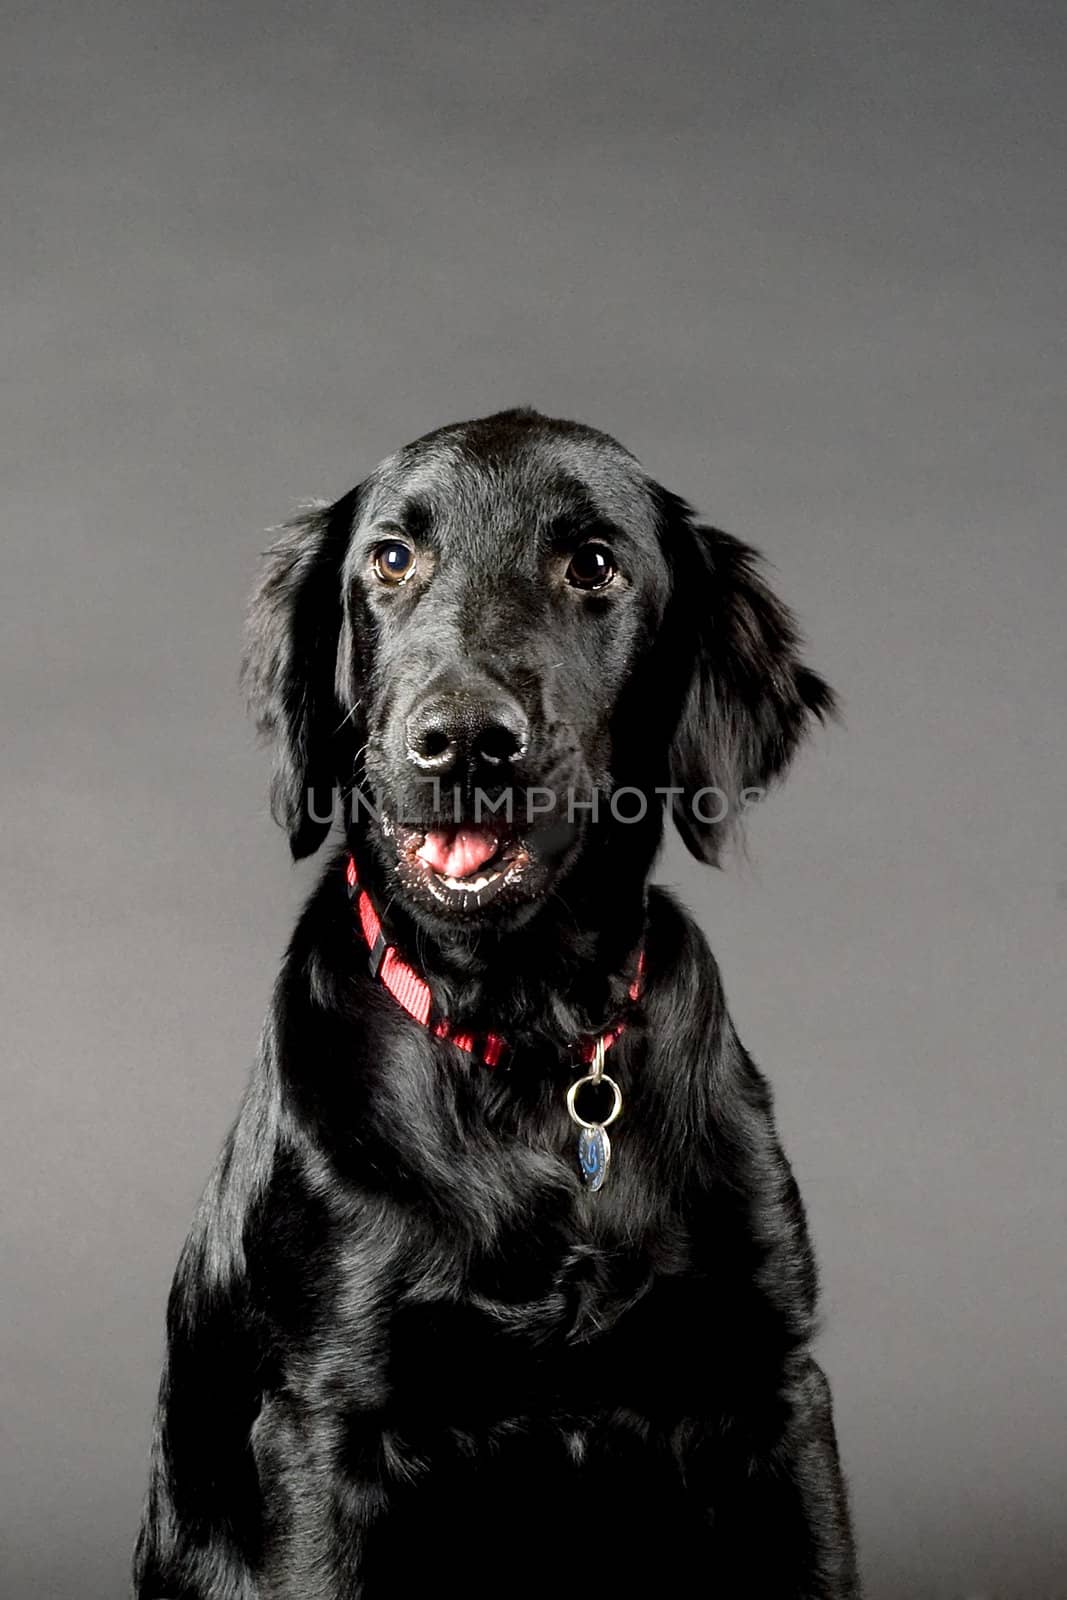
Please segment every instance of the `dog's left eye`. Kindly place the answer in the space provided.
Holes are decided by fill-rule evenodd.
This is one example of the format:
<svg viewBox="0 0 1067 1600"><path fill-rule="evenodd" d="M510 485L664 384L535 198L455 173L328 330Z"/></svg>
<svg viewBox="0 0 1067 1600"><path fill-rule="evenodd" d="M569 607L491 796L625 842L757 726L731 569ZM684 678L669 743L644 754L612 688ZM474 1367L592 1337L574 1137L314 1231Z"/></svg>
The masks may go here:
<svg viewBox="0 0 1067 1600"><path fill-rule="evenodd" d="M613 553L608 546L598 541L588 541L576 550L566 571L567 582L573 586L587 590L601 589L607 587L617 575L617 567Z"/></svg>
<svg viewBox="0 0 1067 1600"><path fill-rule="evenodd" d="M383 583L397 585L407 580L414 572L417 565L415 551L408 545L399 539L390 539L379 544L374 551L373 560L374 569L377 576Z"/></svg>

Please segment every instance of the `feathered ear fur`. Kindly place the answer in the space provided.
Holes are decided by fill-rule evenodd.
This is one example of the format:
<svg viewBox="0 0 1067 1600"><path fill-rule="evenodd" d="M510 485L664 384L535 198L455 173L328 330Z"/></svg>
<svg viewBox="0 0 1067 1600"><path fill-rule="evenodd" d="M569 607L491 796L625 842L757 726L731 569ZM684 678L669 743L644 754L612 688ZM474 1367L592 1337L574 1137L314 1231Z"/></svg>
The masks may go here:
<svg viewBox="0 0 1067 1600"><path fill-rule="evenodd" d="M681 634L692 654L691 674L670 754L671 784L683 792L672 799L675 822L692 855L713 865L743 805L782 776L814 720L822 721L836 712L836 698L827 683L799 660L800 638L793 612L767 588L757 552L729 534L696 523L689 505L664 491L662 501L664 542L674 573L676 603L686 619Z"/></svg>
<svg viewBox="0 0 1067 1600"><path fill-rule="evenodd" d="M262 573L249 608L241 679L259 732L273 741L275 761L271 790L272 814L287 833L295 860L314 853L329 832L333 789L351 775L344 756L353 739L334 684L342 619L341 568L350 533L356 490L334 505L312 505L285 526L279 539L266 552Z"/></svg>

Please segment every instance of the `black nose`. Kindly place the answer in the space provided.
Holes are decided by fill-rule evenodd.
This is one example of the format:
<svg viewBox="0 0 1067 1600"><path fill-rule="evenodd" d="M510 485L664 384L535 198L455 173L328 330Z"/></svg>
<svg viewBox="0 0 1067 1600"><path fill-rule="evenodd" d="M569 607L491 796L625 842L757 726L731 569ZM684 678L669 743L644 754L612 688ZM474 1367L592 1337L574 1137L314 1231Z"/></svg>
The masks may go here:
<svg viewBox="0 0 1067 1600"><path fill-rule="evenodd" d="M528 723L520 707L505 696L475 696L462 693L436 694L419 703L407 719L406 728L408 756L423 772L446 776L465 768L500 769L514 762L524 753L528 738Z"/></svg>

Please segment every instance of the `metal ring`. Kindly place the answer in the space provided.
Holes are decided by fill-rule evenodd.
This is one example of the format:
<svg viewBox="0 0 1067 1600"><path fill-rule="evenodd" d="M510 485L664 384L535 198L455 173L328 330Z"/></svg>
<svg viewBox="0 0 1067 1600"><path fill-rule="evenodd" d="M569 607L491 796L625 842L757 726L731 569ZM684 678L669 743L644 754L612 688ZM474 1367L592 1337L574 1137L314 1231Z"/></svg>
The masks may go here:
<svg viewBox="0 0 1067 1600"><path fill-rule="evenodd" d="M615 1121L622 1109L622 1093L617 1083L611 1078L602 1074L598 1076L592 1073L572 1083L567 1093L566 1102L569 1115L576 1124L586 1129L605 1128ZM612 1109L606 1118L598 1122L587 1121L578 1114L575 1103L578 1091L588 1084L597 1084L609 1086L614 1097Z"/></svg>

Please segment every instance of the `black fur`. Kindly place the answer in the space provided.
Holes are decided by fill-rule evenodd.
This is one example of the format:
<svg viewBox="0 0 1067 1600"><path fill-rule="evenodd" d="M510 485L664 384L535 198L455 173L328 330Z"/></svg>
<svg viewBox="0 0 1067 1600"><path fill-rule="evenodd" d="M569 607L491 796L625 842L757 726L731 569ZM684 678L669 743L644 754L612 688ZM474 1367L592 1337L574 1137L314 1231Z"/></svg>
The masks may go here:
<svg viewBox="0 0 1067 1600"><path fill-rule="evenodd" d="M138 1600L346 1600L432 1594L645 1596L668 1586L724 1597L855 1597L858 1585L826 1381L810 1355L817 1285L802 1205L774 1129L769 1089L731 1027L714 959L686 911L645 881L662 834L662 797L634 824L606 814L547 824L519 888L464 916L429 902L366 807L346 808L346 837L301 918L284 963L250 1087L183 1252L174 1283L148 1498L134 1565ZM588 800L606 788L666 789L693 855L714 861L727 824L693 815L692 794L716 784L732 801L780 776L811 719L833 710L830 689L799 661L793 618L764 585L752 550L705 527L603 434L513 411L437 432L399 453L335 506L308 511L272 550L252 608L245 673L256 718L276 742L275 810L298 857L322 844L329 788L434 821L404 757L405 721L434 687L479 707L494 697L530 728L510 781ZM369 974L343 881L351 848L395 941L454 1021L506 1035L512 1053L496 1071L413 1022ZM598 1196L582 1192L563 1097L577 1070L573 1045L622 1019L629 1024L607 1060L626 1097L608 1184ZM570 589L560 577L576 544L595 536L618 551L621 580L605 593ZM421 554L418 578L392 592L374 581L367 558L384 530L401 530ZM638 945L647 957L642 998L626 997ZM467 816L471 774L460 773L459 804Z"/></svg>

